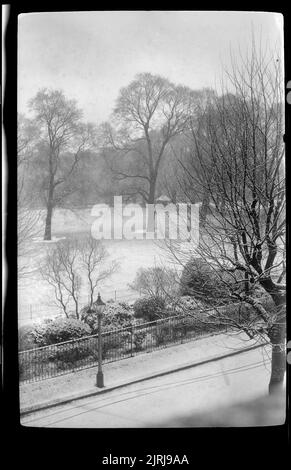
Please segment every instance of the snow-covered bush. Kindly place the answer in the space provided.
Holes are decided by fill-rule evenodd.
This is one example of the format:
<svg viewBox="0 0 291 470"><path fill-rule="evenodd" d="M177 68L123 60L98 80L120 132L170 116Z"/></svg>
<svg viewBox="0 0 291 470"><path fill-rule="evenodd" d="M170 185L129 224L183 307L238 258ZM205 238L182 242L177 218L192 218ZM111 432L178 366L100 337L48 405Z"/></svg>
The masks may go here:
<svg viewBox="0 0 291 470"><path fill-rule="evenodd" d="M79 338L90 335L91 332L90 327L83 322L75 319L69 319L59 318L54 320L50 319L46 320L38 325L32 330L31 334L35 343L39 346L44 346L57 343Z"/></svg>
<svg viewBox="0 0 291 470"><path fill-rule="evenodd" d="M166 305L164 299L159 297L146 297L136 300L133 306L135 318L142 319L146 322L153 321L165 316L165 309Z"/></svg>
<svg viewBox="0 0 291 470"><path fill-rule="evenodd" d="M103 330L108 330L116 328L124 328L132 325L135 321L133 307L126 302L118 302L114 300L107 302L102 316L102 321L101 325ZM94 307L94 302L92 308L89 308L89 306L84 307L81 311L81 320L91 328L91 334L98 333L98 315Z"/></svg>

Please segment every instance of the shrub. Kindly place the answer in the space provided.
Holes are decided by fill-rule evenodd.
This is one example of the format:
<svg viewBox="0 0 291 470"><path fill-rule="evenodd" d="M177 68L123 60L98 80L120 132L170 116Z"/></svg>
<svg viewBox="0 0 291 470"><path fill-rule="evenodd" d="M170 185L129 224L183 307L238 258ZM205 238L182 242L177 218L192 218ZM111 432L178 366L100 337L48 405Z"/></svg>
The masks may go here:
<svg viewBox="0 0 291 470"><path fill-rule="evenodd" d="M45 375L49 370L50 364L48 356L45 354L41 354L41 352L36 346L33 351L29 351L29 353L24 352L19 354L18 358L19 370L19 378L22 382L22 380L30 380L41 375Z"/></svg>
<svg viewBox="0 0 291 470"><path fill-rule="evenodd" d="M217 311L201 301L200 301L193 297L189 296L184 296L177 299L168 305L168 309L177 315L181 314L183 317L179 323L173 326L173 333L175 337L179 337L186 336L188 332L194 332L198 334L203 333L208 333L223 329L224 327L220 320L219 314L217 312L221 311L222 313L231 312L238 309L231 304L218 308Z"/></svg>
<svg viewBox="0 0 291 470"><path fill-rule="evenodd" d="M173 339L176 339L174 340L187 336L187 332L194 328L193 327L193 325L191 329L191 325L184 324L182 323L183 324L178 324L173 326L172 330L173 334Z"/></svg>
<svg viewBox="0 0 291 470"><path fill-rule="evenodd" d="M37 346L34 340L33 334L34 326L32 325L25 325L18 328L18 347L19 351L22 351L32 349L36 347Z"/></svg>
<svg viewBox="0 0 291 470"><path fill-rule="evenodd" d="M200 258L192 258L184 267L180 280L180 294L183 296L192 296L210 306L215 305L224 304L232 302L229 294L229 290L236 285L233 277L223 270L215 270L211 265Z"/></svg>
<svg viewBox="0 0 291 470"><path fill-rule="evenodd" d="M66 364L70 364L75 363L84 359L90 356L96 356L97 352L96 344L94 348L92 345L84 344L78 342L74 344L72 344L69 348L61 346L67 346L65 345L60 345L57 349L53 351L49 358L50 361L59 361L58 367L61 368L66 367Z"/></svg>
<svg viewBox="0 0 291 470"><path fill-rule="evenodd" d="M80 314L80 318L82 322L89 326L91 332L92 332L94 324L97 320L97 313L88 305L81 309ZM89 309L89 313L88 311Z"/></svg>
<svg viewBox="0 0 291 470"><path fill-rule="evenodd" d="M134 322L134 314L133 307L126 302L109 301L106 305L103 316L102 321L103 319L102 325L105 329L118 328L125 328L131 326Z"/></svg>
<svg viewBox="0 0 291 470"><path fill-rule="evenodd" d="M146 321L151 321L156 320L162 316L165 316L165 309L166 307L164 298L154 297L149 297L147 298L143 298L139 299L135 302L133 306L134 312L135 317L144 319Z"/></svg>
<svg viewBox="0 0 291 470"><path fill-rule="evenodd" d="M103 338L102 351L102 355L103 359L106 358L110 357L110 352L114 352L117 349L121 350L120 351L120 355L122 355L122 352L126 352L127 346L130 346L130 340L131 332L129 331L124 331L122 332L118 332L118 334L117 335L113 334L109 334L104 336Z"/></svg>
<svg viewBox="0 0 291 470"><path fill-rule="evenodd" d="M156 330L155 328L154 336L156 343L157 346L162 345L166 343L170 340L172 339L172 330L170 326L168 325L157 325Z"/></svg>
<svg viewBox="0 0 291 470"><path fill-rule="evenodd" d="M102 318L102 329L108 330L118 328L124 328L130 326L134 323L134 315L133 308L126 302L122 302L110 301L106 303L106 304ZM89 306L84 307L81 311L81 320L87 324L90 327L93 334L98 333L98 315L96 311L94 311L94 305L93 303L92 312L88 313Z"/></svg>
<svg viewBox="0 0 291 470"><path fill-rule="evenodd" d="M135 332L133 336L133 342L136 351L141 351L143 348L143 343L145 338L147 334L145 331L138 331L140 332Z"/></svg>
<svg viewBox="0 0 291 470"><path fill-rule="evenodd" d="M79 338L90 335L91 332L90 327L81 321L74 319L57 319L55 320L46 320L41 324L35 327L32 333L35 343L39 346L44 346L57 343Z"/></svg>
<svg viewBox="0 0 291 470"><path fill-rule="evenodd" d="M191 313L205 310L210 307L206 303L201 300L199 300L192 296L186 295L185 295L172 300L167 306L167 311L172 314L175 315Z"/></svg>
<svg viewBox="0 0 291 470"><path fill-rule="evenodd" d="M131 289L139 292L148 298L156 297L165 299L172 296L177 294L179 285L177 277L175 271L167 268L156 266L149 268L140 268L137 273L133 283L130 285Z"/></svg>

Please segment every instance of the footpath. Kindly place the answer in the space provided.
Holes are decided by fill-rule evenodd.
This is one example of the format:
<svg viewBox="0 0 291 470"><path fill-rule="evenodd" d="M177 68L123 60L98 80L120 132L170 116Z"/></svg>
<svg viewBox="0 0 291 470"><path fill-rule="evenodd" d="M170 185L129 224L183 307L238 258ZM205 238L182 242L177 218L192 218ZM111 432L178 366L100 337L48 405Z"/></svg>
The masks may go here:
<svg viewBox="0 0 291 470"><path fill-rule="evenodd" d="M107 364L103 365L104 381L105 387L100 389L96 387L96 380L97 366L34 383L20 384L19 390L20 394L20 411L22 415L42 409L48 408L83 398L103 393L152 378L193 367L209 362L218 360L224 357L240 354L245 351L261 347L268 348L265 343L251 340L243 333L229 333L209 336L194 340L190 342L169 347Z"/></svg>

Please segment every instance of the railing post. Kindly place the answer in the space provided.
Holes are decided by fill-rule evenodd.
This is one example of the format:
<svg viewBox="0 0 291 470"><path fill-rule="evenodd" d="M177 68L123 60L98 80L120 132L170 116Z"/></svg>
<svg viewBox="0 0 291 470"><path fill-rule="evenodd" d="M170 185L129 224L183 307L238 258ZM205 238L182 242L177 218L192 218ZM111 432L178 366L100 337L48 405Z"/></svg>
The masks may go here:
<svg viewBox="0 0 291 470"><path fill-rule="evenodd" d="M181 344L183 344L183 334L185 326L183 325L183 321L182 319L181 330Z"/></svg>
<svg viewBox="0 0 291 470"><path fill-rule="evenodd" d="M131 357L133 357L133 328L132 324L130 329L131 337Z"/></svg>

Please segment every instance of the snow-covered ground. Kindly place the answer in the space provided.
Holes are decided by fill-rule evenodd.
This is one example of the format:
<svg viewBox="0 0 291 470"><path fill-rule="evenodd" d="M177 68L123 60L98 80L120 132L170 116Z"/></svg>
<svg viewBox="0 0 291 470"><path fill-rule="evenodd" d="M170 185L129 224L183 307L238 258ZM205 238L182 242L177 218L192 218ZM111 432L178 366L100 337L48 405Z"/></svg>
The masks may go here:
<svg viewBox="0 0 291 470"><path fill-rule="evenodd" d="M54 408L36 412L22 419L22 425L35 427L78 428L84 427L93 428L161 427L206 426L251 426L274 425L283 424L285 417L285 409L284 396L275 402L268 400L267 393L270 370L270 366L260 348L234 356L227 357L218 361L202 364L197 367L169 374L128 386L119 390L115 390Z"/></svg>
<svg viewBox="0 0 291 470"><path fill-rule="evenodd" d="M20 325L42 318L56 315L61 313L59 309L55 304L53 289L42 279L38 270L41 260L45 254L47 246L72 237L82 237L89 233L96 217L91 215L91 209L74 210L56 209L53 216L52 227L52 242L43 242L40 234L31 242L34 246L33 252L24 262L29 265L30 274L19 279L18 295L19 305L19 315L18 319ZM139 294L131 290L128 285L134 280L137 270L142 267L151 267L156 265L173 266L160 241L147 239L117 240L102 240L112 260L119 262L119 268L111 277L100 284L100 292L104 300L115 299L119 300L134 301ZM80 297L80 304L86 304L88 299L85 293ZM40 231L44 232L44 227L40 225ZM176 265L176 269L182 269Z"/></svg>

